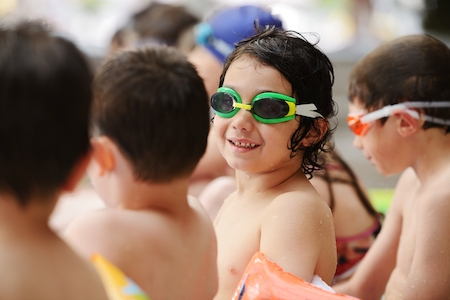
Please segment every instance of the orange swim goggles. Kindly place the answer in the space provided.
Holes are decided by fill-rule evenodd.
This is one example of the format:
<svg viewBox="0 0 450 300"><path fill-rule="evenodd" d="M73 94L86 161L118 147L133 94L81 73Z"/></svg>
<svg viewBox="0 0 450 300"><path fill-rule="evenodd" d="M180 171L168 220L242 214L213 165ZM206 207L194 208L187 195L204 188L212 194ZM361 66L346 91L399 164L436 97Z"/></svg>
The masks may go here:
<svg viewBox="0 0 450 300"><path fill-rule="evenodd" d="M405 102L397 104L385 106L378 110L368 113L364 111L360 111L348 114L347 119L347 124L353 133L358 136L364 136L370 128L372 122L385 117L389 117L393 112L400 111L405 111L413 117L417 119L421 119L429 122L450 126L450 120L443 119L421 114L415 110L409 109L410 108L420 108L443 107L450 107L450 101L441 101L439 102Z"/></svg>

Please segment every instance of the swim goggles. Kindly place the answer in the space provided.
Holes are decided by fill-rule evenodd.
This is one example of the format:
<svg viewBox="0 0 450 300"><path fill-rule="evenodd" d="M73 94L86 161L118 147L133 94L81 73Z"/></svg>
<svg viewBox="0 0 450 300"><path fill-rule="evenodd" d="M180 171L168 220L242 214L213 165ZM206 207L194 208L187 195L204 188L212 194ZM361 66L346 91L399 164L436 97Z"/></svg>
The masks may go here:
<svg viewBox="0 0 450 300"><path fill-rule="evenodd" d="M366 114L365 111L361 111L348 114L347 119L347 124L354 134L360 136L364 136L370 128L372 122L379 119L390 116L394 111L405 111L413 117L419 119L438 124L446 125L450 125L450 120L447 120L426 115L420 114L416 111L408 108L425 108L450 107L450 101L444 101L440 102L405 102L397 104L385 106L378 110Z"/></svg>
<svg viewBox="0 0 450 300"><path fill-rule="evenodd" d="M324 118L321 114L315 111L317 108L313 103L296 105L296 99L279 93L270 92L266 92L256 95L253 99L250 104L243 104L240 96L237 92L230 88L224 87L220 87L216 93L212 95L210 103L213 109L217 115L223 118L232 118L241 108L251 112L256 120L262 123L269 124L279 123L289 121L295 118L295 115L299 115L312 118Z"/></svg>

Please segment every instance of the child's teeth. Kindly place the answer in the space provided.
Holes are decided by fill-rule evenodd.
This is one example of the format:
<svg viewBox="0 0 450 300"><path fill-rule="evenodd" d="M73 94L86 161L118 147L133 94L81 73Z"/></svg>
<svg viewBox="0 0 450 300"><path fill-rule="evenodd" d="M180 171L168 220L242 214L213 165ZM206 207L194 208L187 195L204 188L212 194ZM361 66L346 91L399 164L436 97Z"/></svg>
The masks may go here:
<svg viewBox="0 0 450 300"><path fill-rule="evenodd" d="M251 148L255 147L255 144L251 143L253 144L247 143L243 143L235 142L234 144L239 147L242 147Z"/></svg>

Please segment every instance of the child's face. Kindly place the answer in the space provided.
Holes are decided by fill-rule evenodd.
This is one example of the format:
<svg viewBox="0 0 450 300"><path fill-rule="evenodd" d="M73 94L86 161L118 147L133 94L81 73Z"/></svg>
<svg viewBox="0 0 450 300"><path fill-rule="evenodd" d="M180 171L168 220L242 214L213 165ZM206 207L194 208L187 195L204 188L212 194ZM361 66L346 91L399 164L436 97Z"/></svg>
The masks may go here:
<svg viewBox="0 0 450 300"><path fill-rule="evenodd" d="M364 135L355 135L353 145L357 148L362 150L364 155L380 174L387 176L396 174L404 170L406 156L404 152L400 151L399 143L401 139L397 131L396 120L394 117L389 117L383 125L380 120L371 122ZM349 102L349 114L366 114L365 107L358 99L353 99L353 102Z"/></svg>
<svg viewBox="0 0 450 300"><path fill-rule="evenodd" d="M214 126L218 147L230 166L235 169L247 172L262 172L271 171L291 164L299 167L298 158L290 159L290 152L288 145L291 135L299 127L299 122L295 120L274 124L264 124L256 120L248 110L240 109L232 118L215 117ZM274 92L292 96L292 89L290 83L274 68L262 65L250 57L246 56L238 59L231 64L225 76L223 86L231 88L239 94L243 104L250 104L255 96L263 92Z"/></svg>

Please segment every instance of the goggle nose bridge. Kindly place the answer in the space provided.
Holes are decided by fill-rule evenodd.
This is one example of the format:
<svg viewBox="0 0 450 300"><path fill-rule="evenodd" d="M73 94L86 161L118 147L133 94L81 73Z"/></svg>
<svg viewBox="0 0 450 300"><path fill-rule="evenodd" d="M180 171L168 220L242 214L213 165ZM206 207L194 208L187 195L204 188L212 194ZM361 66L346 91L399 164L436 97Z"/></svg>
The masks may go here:
<svg viewBox="0 0 450 300"><path fill-rule="evenodd" d="M252 105L250 104L246 104L240 103L236 101L233 98L233 106L236 108L244 109L251 112L252 110Z"/></svg>

